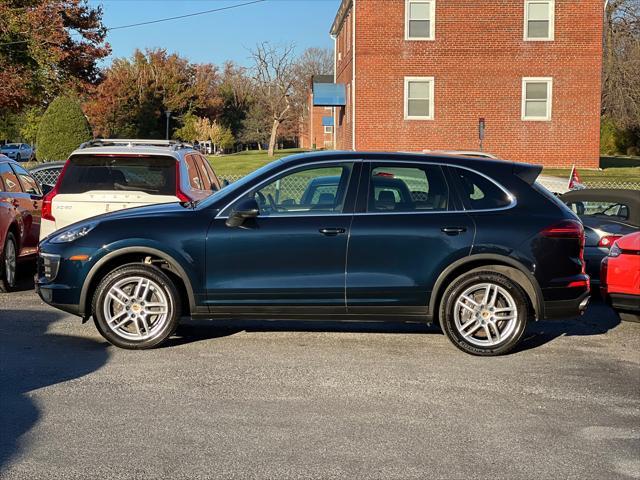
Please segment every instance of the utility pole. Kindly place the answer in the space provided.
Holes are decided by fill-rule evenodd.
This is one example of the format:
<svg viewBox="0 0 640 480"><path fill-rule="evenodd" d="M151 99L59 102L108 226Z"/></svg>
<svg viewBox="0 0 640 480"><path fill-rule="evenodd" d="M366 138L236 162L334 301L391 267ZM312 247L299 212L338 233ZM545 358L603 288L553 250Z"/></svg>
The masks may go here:
<svg viewBox="0 0 640 480"><path fill-rule="evenodd" d="M166 116L166 140L169 140L169 131L170 117L172 112L171 111L167 111L165 112Z"/></svg>

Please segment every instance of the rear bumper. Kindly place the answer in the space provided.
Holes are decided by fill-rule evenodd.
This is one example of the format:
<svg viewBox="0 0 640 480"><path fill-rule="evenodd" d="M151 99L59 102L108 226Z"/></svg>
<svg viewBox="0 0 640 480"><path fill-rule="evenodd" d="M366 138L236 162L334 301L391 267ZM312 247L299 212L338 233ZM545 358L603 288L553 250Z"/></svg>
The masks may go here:
<svg viewBox="0 0 640 480"><path fill-rule="evenodd" d="M590 292L586 291L581 295L578 298L567 300L546 301L544 304L545 319L563 319L574 318L583 314L587 307L590 300Z"/></svg>

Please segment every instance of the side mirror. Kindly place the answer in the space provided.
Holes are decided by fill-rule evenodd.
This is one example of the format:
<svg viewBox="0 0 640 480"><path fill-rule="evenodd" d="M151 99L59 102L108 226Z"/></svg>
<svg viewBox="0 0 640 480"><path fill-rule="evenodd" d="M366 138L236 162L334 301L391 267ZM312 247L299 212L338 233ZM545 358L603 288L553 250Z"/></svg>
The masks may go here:
<svg viewBox="0 0 640 480"><path fill-rule="evenodd" d="M225 223L229 227L238 227L242 225L246 219L258 217L259 213L259 207L257 201L253 198L248 198L239 202L232 211Z"/></svg>
<svg viewBox="0 0 640 480"><path fill-rule="evenodd" d="M228 179L223 179L222 182L221 188L223 188L229 185L230 185L230 183Z"/></svg>

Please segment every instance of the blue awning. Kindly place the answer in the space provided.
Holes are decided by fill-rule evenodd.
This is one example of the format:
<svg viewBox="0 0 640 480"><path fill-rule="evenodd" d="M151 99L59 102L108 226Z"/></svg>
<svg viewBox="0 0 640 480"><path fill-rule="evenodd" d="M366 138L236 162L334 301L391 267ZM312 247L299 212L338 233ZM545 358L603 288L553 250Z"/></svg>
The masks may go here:
<svg viewBox="0 0 640 480"><path fill-rule="evenodd" d="M326 127L327 126L334 126L334 118L330 116L324 116L322 119L322 125Z"/></svg>
<svg viewBox="0 0 640 480"><path fill-rule="evenodd" d="M314 103L313 101L314 106L346 106L346 89L344 84L326 83L314 83L313 85Z"/></svg>

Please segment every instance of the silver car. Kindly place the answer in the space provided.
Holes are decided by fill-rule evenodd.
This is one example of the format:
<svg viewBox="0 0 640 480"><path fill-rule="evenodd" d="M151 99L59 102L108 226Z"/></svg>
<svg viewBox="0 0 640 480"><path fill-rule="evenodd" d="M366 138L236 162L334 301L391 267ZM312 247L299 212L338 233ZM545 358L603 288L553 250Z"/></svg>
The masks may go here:
<svg viewBox="0 0 640 480"><path fill-rule="evenodd" d="M6 155L6 156L19 162L24 161L29 161L33 159L34 154L34 150L30 145L22 143L9 143L4 145L0 146L0 153Z"/></svg>

